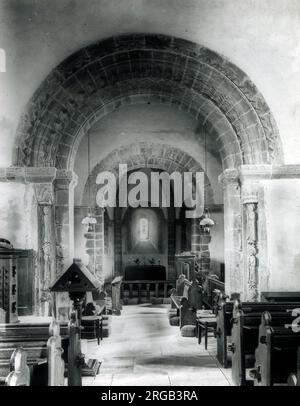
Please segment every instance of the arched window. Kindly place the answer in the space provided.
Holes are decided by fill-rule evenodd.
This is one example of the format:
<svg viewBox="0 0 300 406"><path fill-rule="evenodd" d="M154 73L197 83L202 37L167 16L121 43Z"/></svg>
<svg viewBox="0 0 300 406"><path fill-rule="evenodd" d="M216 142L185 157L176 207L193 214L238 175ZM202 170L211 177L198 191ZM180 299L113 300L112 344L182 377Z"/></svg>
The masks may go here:
<svg viewBox="0 0 300 406"><path fill-rule="evenodd" d="M144 218L141 218L139 221L139 233L140 241L148 241L149 239L149 223L148 219Z"/></svg>

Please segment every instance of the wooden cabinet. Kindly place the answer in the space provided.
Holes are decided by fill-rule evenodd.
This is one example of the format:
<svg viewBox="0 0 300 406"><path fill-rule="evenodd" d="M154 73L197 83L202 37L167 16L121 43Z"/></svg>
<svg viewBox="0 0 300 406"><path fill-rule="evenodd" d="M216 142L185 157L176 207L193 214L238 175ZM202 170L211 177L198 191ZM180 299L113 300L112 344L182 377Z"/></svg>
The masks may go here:
<svg viewBox="0 0 300 406"><path fill-rule="evenodd" d="M28 315L33 313L33 291L34 293L33 284L33 256L31 250L24 250L9 248L0 248L0 306L6 313L6 323L14 323L18 321L18 315Z"/></svg>
<svg viewBox="0 0 300 406"><path fill-rule="evenodd" d="M18 311L17 306L18 302L17 279L17 271L16 258L14 250L8 249L0 249L0 269L1 289L1 293L0 306L6 313L6 323L13 323L18 321Z"/></svg>

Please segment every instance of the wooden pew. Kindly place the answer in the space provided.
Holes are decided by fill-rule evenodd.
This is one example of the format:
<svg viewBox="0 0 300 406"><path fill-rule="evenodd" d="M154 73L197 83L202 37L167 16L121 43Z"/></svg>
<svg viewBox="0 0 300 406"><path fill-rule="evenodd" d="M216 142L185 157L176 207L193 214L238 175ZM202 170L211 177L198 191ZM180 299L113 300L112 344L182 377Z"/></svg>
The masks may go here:
<svg viewBox="0 0 300 406"><path fill-rule="evenodd" d="M53 322L50 327L50 337L47 342L47 353L48 375L48 386L64 386L64 381L65 363L63 357L62 340L60 334L60 328L59 323Z"/></svg>
<svg viewBox="0 0 300 406"><path fill-rule="evenodd" d="M229 296L221 292L218 297L218 302L216 308L216 328L215 335L217 339L217 359L225 369L229 366L228 347L228 341L230 341L232 326L233 305L233 301L238 295L233 295L229 301Z"/></svg>
<svg viewBox="0 0 300 406"><path fill-rule="evenodd" d="M180 275L176 282L176 288L172 288L170 292L170 298L171 306L168 313L169 321L171 325L178 325L180 324L179 317L180 319L180 315L181 299L184 297L188 298L188 289L191 284L191 282L186 279L184 275ZM175 319L175 324L174 322Z"/></svg>
<svg viewBox="0 0 300 406"><path fill-rule="evenodd" d="M289 376L287 382L288 386L300 386L300 346L299 346L297 354L297 364L295 372L292 372Z"/></svg>
<svg viewBox="0 0 300 406"><path fill-rule="evenodd" d="M35 375L40 379L41 374L34 369L42 368L40 365L46 361L47 357L47 344L49 337L52 333L53 329L49 334L49 329L54 327L48 323L19 323L17 324L0 324L0 379L3 381L10 372L10 360L13 353L19 347L23 348L27 354L27 362L30 367L33 381ZM61 326L61 334L64 339L68 336L67 324Z"/></svg>
<svg viewBox="0 0 300 406"><path fill-rule="evenodd" d="M27 352L22 348L18 348L14 350L14 351L11 357L10 363L11 371L5 380L5 386L30 386L30 372L29 368L27 364Z"/></svg>
<svg viewBox="0 0 300 406"><path fill-rule="evenodd" d="M203 285L203 301L206 307L211 310L215 311L218 299L221 294L224 294L225 290L225 283L219 280L212 276L208 276L210 277L207 277Z"/></svg>
<svg viewBox="0 0 300 406"><path fill-rule="evenodd" d="M296 308L295 303L251 303L235 301L233 310L232 327L232 342L229 347L229 349L232 353L232 378L235 385L240 386L246 385L250 382L246 379L246 368L250 368L254 366L254 356L258 341L259 331L259 327L261 320L261 314L265 311L269 311L272 316L272 325L279 326L284 326L284 324L291 324L294 317L288 311Z"/></svg>
<svg viewBox="0 0 300 406"><path fill-rule="evenodd" d="M290 374L297 370L297 355L300 344L300 332L297 333L291 329L291 323L295 317L287 313L280 321L275 312L272 316L269 312L263 312L261 319L261 323L259 327L259 334L258 345L255 351L255 368L250 371L250 375L254 380L254 386L272 386L276 384L287 384Z"/></svg>
<svg viewBox="0 0 300 406"><path fill-rule="evenodd" d="M232 294L230 299L225 293L220 293L217 308L217 325L215 334L217 339L217 358L221 365L227 368L230 366L230 354L228 354L228 345L231 341L232 320L233 316L233 312L234 300L238 300L239 296L238 294ZM245 307L246 312L250 305L253 308L260 303L254 302L245 302L240 304ZM295 308L295 304L292 300L292 302L284 302L286 303L290 303L291 307ZM267 302L263 305L267 307ZM273 306L272 302L269 306ZM262 309L266 310L265 307Z"/></svg>
<svg viewBox="0 0 300 406"><path fill-rule="evenodd" d="M42 385L55 386L64 386L64 375L65 365L62 356L62 347L59 324L55 321L52 321L48 330L51 336L47 341L45 347L44 342L37 343L36 341L32 341L38 350L46 351L46 359L37 358L33 366L28 363L28 355L32 356L31 349L20 347L16 348L13 352L10 359L10 372L5 380L5 386L19 386ZM34 374L39 375L39 379L35 381ZM17 345L21 343L18 341L14 341ZM41 364L37 364L40 360Z"/></svg>
<svg viewBox="0 0 300 406"><path fill-rule="evenodd" d="M196 325L196 311L202 308L202 290L196 281L191 282L185 281L175 293L182 293L182 295L180 296L173 293L171 295L171 308L175 308L179 317L179 325L180 329L186 325Z"/></svg>
<svg viewBox="0 0 300 406"><path fill-rule="evenodd" d="M280 302L300 302L300 292L261 292L261 301L264 302L266 301L271 302L279 303Z"/></svg>
<svg viewBox="0 0 300 406"><path fill-rule="evenodd" d="M217 309L216 326L216 330L215 335L217 339L217 358L221 365L227 368L228 366L227 343L227 337L231 335L231 329L232 325L231 322L232 320L233 302L227 300L229 299L227 295L220 295Z"/></svg>

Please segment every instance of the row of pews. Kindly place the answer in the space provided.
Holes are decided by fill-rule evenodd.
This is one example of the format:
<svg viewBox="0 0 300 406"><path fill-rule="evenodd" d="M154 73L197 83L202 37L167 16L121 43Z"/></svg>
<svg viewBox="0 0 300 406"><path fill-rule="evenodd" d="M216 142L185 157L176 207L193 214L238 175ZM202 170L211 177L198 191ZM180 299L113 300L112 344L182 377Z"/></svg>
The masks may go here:
<svg viewBox="0 0 300 406"><path fill-rule="evenodd" d="M6 323L0 324L0 385L5 386L66 386L81 386L81 376L94 376L98 374L101 363L96 359L90 359L81 352L81 341L82 337L97 339L99 344L103 337L102 327L98 330L96 321L101 319L101 327L105 315L92 318L93 324L86 324L88 317L79 320L76 312L72 312L69 323L59 323L54 319L47 323Z"/></svg>
<svg viewBox="0 0 300 406"><path fill-rule="evenodd" d="M0 385L13 386L64 386L65 363L63 346L64 348L69 340L68 325L66 324L61 325L53 319L51 323L38 323L0 324Z"/></svg>
<svg viewBox="0 0 300 406"><path fill-rule="evenodd" d="M176 288L171 290L171 307L168 313L169 323L173 326L179 326L182 336L196 336L200 345L204 334L206 349L209 332L216 340L217 358L221 365L226 368L231 367L233 384L237 386L262 386L289 385L300 386L300 296L298 292L281 294L268 292L263 295L261 302L243 302L239 300L239 295L233 295L230 299L224 292L224 287L221 282L213 280L208 283L208 291L196 281L188 281L183 274L176 280Z"/></svg>
<svg viewBox="0 0 300 406"><path fill-rule="evenodd" d="M300 303L292 297L286 297L286 301L258 302L241 302L237 297L230 301L226 295L221 295L216 310L216 321L215 336L217 340L217 357L220 363L226 368L231 366L233 383L237 386L253 385L258 386L289 385L293 384L300 386L300 364L299 360L300 336L300 329L297 323L297 315L300 310Z"/></svg>

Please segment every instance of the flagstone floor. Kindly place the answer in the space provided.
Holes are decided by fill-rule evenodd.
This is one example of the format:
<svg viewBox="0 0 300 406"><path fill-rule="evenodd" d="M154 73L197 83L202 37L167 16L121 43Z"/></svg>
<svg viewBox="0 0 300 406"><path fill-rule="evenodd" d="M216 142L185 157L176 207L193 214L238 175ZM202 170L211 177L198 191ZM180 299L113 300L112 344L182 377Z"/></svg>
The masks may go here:
<svg viewBox="0 0 300 406"><path fill-rule="evenodd" d="M157 305L146 304L140 305L123 306L122 316L112 316L112 331L110 337L104 339L99 347L94 340L89 341L83 340L82 352L86 354L91 358L96 358L102 361L99 374L95 378L83 377L83 386L174 386L180 385L199 386L227 386L231 385L230 369L223 369L215 358L216 350L216 342L214 338L209 338L208 350L204 350L204 344L198 345L196 338L180 337L179 327L169 325L167 314L168 305Z"/></svg>

